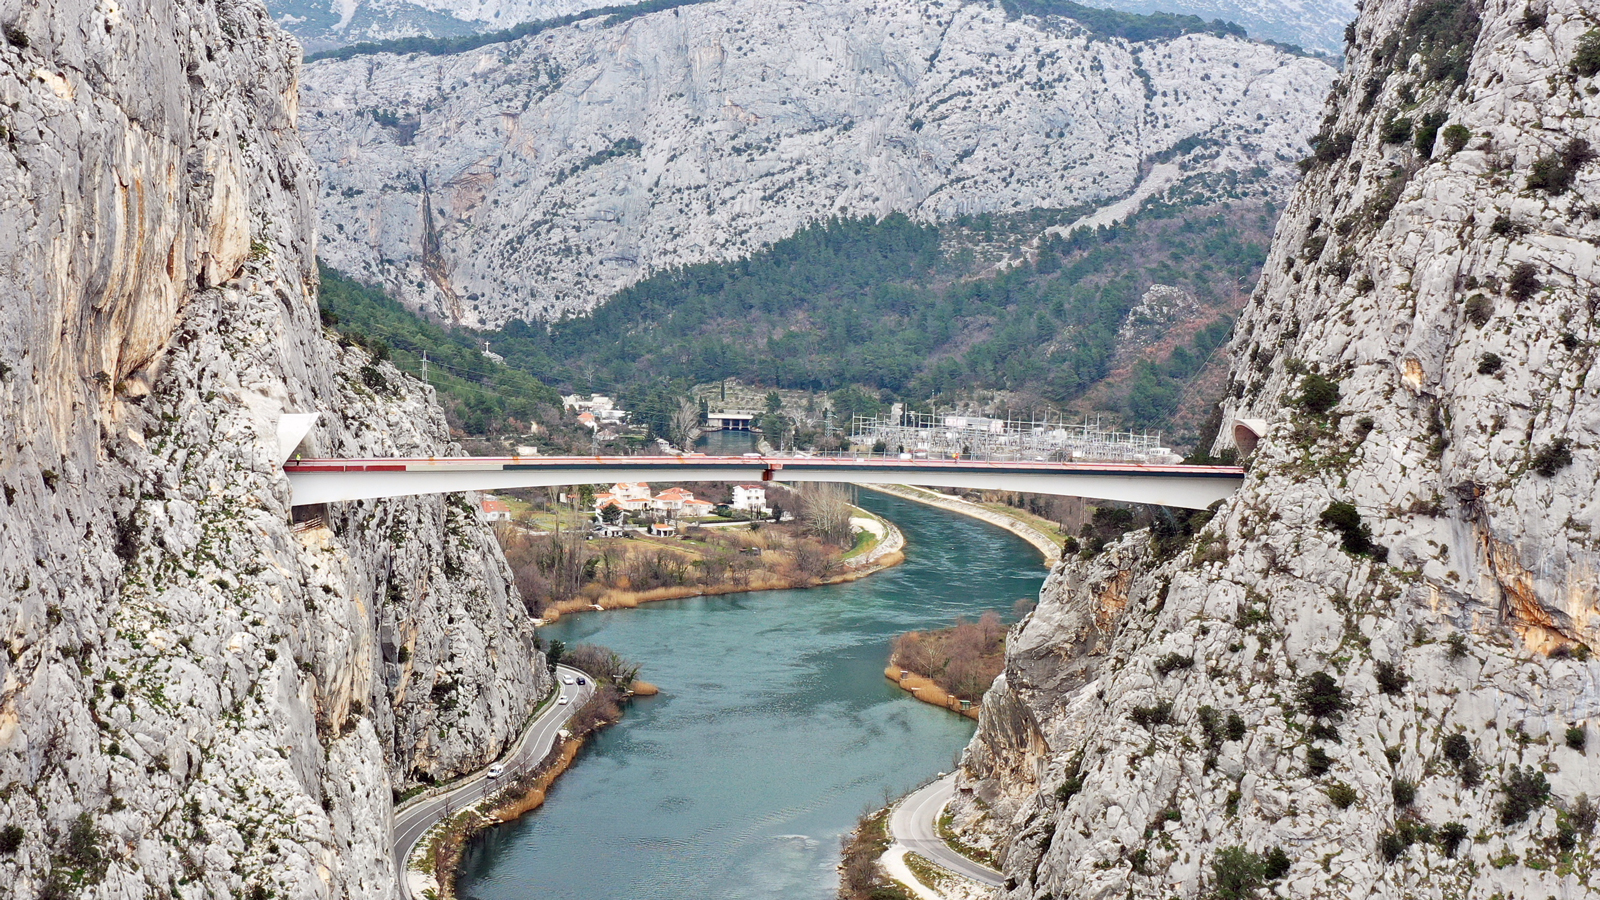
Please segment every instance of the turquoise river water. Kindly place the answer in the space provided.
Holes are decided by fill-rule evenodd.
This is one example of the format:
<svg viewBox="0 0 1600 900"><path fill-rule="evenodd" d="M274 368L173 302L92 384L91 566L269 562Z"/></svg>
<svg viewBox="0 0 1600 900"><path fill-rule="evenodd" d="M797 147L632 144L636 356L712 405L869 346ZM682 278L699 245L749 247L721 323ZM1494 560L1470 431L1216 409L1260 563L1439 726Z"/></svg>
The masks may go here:
<svg viewBox="0 0 1600 900"><path fill-rule="evenodd" d="M974 729L974 721L914 700L883 678L891 639L903 631L943 626L993 608L1010 620L1016 600L1036 597L1044 572L1038 553L1017 537L987 524L864 490L859 504L897 523L908 539L906 563L855 582L805 590L754 592L647 604L638 609L570 615L542 630L545 639L602 644L643 665L642 677L663 689L659 696L634 700L621 721L592 739L537 812L483 835L462 862L461 895L479 900L827 900L835 895L840 841L863 810L878 806L950 767Z"/></svg>

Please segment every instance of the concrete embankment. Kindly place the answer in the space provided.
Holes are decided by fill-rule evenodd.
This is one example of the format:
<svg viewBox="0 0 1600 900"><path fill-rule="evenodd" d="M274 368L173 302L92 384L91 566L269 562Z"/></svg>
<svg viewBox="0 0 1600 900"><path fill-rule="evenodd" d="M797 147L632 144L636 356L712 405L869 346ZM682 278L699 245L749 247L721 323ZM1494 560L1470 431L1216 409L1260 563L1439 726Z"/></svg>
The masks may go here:
<svg viewBox="0 0 1600 900"><path fill-rule="evenodd" d="M1020 518L954 497L912 486L860 483L859 487L942 509L984 521L1011 532L1026 541L1040 552L1047 567L1053 567L1061 558L1061 545L1056 539Z"/></svg>

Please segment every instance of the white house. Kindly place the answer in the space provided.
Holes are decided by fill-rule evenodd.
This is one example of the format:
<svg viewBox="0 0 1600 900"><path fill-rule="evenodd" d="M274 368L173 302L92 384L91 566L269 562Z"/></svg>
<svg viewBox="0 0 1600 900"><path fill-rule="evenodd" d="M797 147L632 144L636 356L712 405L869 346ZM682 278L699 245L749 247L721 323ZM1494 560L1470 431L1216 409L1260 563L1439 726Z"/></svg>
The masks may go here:
<svg viewBox="0 0 1600 900"><path fill-rule="evenodd" d="M682 512L685 503L694 500L692 493L681 488L674 487L662 492L654 497L651 502L651 509L658 512L666 513L670 517L675 517Z"/></svg>
<svg viewBox="0 0 1600 900"><path fill-rule="evenodd" d="M648 483L618 483L613 485L610 491L600 493L595 496L594 507L597 512L609 505L615 505L627 512L636 512L651 508L653 500Z"/></svg>
<svg viewBox="0 0 1600 900"><path fill-rule="evenodd" d="M511 520L511 512L509 507L504 501L491 497L483 497L480 502L480 507L486 522L499 522Z"/></svg>
<svg viewBox="0 0 1600 900"><path fill-rule="evenodd" d="M564 408L576 410L580 413L579 419L583 421L585 415L591 417L584 423L596 427L590 423L608 424L620 424L626 420L627 412L616 407L613 399L605 395L591 394L587 399L576 394L562 396Z"/></svg>
<svg viewBox="0 0 1600 900"><path fill-rule="evenodd" d="M731 508L758 514L770 514L771 509L767 506L765 488L758 485L735 485L732 492Z"/></svg>

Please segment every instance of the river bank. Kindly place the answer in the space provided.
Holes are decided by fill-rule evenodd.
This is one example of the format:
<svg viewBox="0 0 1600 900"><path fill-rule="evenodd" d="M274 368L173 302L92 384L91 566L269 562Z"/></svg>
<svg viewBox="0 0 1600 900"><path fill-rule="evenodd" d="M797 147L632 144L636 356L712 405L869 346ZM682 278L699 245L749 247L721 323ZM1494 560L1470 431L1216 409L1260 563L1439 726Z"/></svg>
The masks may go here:
<svg viewBox="0 0 1600 900"><path fill-rule="evenodd" d="M883 670L885 677L920 701L949 710L976 720L979 716L979 704L963 700L948 693L931 678L902 668L892 663Z"/></svg>
<svg viewBox="0 0 1600 900"><path fill-rule="evenodd" d="M487 829L514 820L542 805L552 784L569 767L587 738L621 719L623 705L634 696L656 695L658 689L633 677L638 669L605 648L589 646L574 649L575 665L558 665L555 689L537 706L516 743L493 763L396 806L395 814L396 849L403 853L400 863L401 896L408 899L453 900L458 865L469 840ZM424 827L420 833L413 830L419 823Z"/></svg>
<svg viewBox="0 0 1600 900"><path fill-rule="evenodd" d="M705 596L780 590L798 590L851 582L904 563L905 536L894 523L860 509L856 511L878 525L878 529L863 529L874 538L837 560L838 571L815 576L765 571L746 573L738 580L714 584L678 585L639 590L620 588L607 589L594 596L556 602L546 607L535 624L540 626L552 623L567 615L585 612L635 608L648 603Z"/></svg>
<svg viewBox="0 0 1600 900"><path fill-rule="evenodd" d="M460 870L460 892L481 900L525 900L531 884L549 900L628 897L632 900L831 900L837 893L841 837L851 830L859 812L951 768L952 755L969 741L975 722L915 700L884 679L885 653L895 636L1035 597L1044 575L1037 551L1010 533L945 511L873 492L862 492L858 505L896 524L904 536L906 561L869 578L802 590L751 592L651 603L634 610L569 616L540 630L546 641L602 644L647 667L650 680L669 688L659 697L634 700L622 721L593 737L535 814L493 829L468 844Z"/></svg>
<svg viewBox="0 0 1600 900"><path fill-rule="evenodd" d="M938 508L983 521L1004 529L1028 542L1040 553L1047 568L1052 568L1062 557L1061 541L1020 517L991 507L975 504L959 498L914 486L860 483L858 487Z"/></svg>
<svg viewBox="0 0 1600 900"><path fill-rule="evenodd" d="M421 875L410 878L409 897L435 900L456 900L455 884L464 849L470 840L487 829L513 821L543 805L551 786L570 766L585 742L586 735L567 738L556 745L533 772L477 805L465 808L451 818L437 834L433 834L408 863L407 876ZM493 803L486 811L481 807Z"/></svg>

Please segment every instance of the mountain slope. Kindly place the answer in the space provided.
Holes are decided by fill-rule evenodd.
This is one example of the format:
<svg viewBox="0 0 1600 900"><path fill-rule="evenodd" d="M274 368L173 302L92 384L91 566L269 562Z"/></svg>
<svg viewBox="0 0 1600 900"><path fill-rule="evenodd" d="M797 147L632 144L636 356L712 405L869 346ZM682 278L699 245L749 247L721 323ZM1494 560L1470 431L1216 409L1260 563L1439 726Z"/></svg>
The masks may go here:
<svg viewBox="0 0 1600 900"><path fill-rule="evenodd" d="M504 747L549 682L530 622L491 534L464 498L347 505L296 529L276 435L284 413L321 412L306 447L333 455L450 454L443 419L427 391L386 365L322 339L314 294L314 176L294 126L299 49L254 2L133 6L60 0L7 11L0 41L0 186L0 474L0 820L7 827L0 876L7 897L394 897L388 821L394 792L478 766Z"/></svg>
<svg viewBox="0 0 1600 900"><path fill-rule="evenodd" d="M1009 639L1007 671L986 697L979 732L963 760L962 822L1004 847L1005 898L1246 896L1269 887L1282 896L1593 896L1596 767L1597 583L1595 443L1600 436L1600 395L1589 376L1600 330L1592 297L1600 226L1588 204L1599 174L1586 149L1600 138L1600 35L1591 11L1567 0L1538 7L1387 0L1366 4L1309 173L1285 212L1260 284L1237 329L1226 412L1230 421L1217 446L1254 450L1248 479L1182 549L1136 532L1093 559L1069 559L1051 577L1038 610Z"/></svg>
<svg viewBox="0 0 1600 900"><path fill-rule="evenodd" d="M502 29L605 8L633 5L627 0L615 3L605 0L382 0L274 0L268 5L274 16L313 52L349 44L419 36L446 37ZM1141 14L1168 13L1238 23L1253 36L1287 43L1320 53L1338 53L1344 27L1355 15L1354 5L1344 0L1099 0L1094 6ZM1007 9L1014 14L1074 14L1062 0L1007 0Z"/></svg>
<svg viewBox="0 0 1600 900"><path fill-rule="evenodd" d="M1332 70L1323 63L1241 40L1200 34L1136 44L1094 38L1066 20L1013 20L992 7L892 0L863 9L842 1L723 0L631 19L612 28L592 21L453 56L364 56L309 65L302 91L308 144L323 172L323 257L361 280L381 282L406 303L453 321L481 325L581 311L651 272L697 261L737 258L823 217L905 212L925 221L988 211L1091 207L1136 190L1155 192L1183 182L1203 193L1220 176L1272 195L1289 184Z"/></svg>

